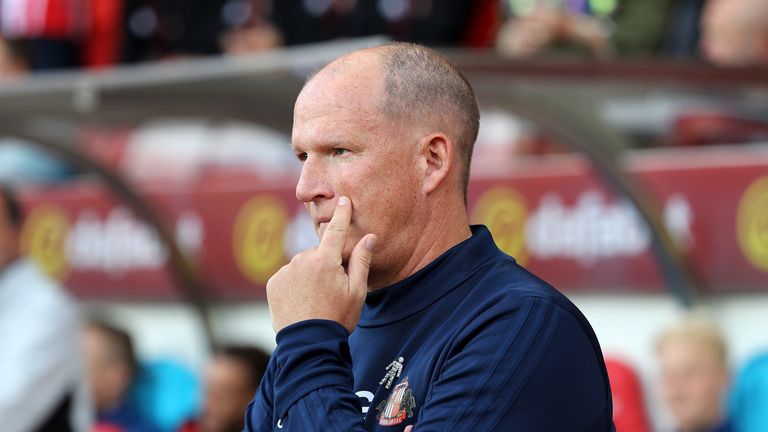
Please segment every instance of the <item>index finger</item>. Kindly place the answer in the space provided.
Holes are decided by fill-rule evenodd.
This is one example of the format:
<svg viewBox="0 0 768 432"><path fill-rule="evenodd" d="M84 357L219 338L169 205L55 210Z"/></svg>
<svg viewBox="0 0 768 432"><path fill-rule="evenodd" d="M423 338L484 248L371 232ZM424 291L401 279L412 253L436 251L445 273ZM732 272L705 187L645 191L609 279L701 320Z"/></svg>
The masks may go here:
<svg viewBox="0 0 768 432"><path fill-rule="evenodd" d="M323 233L319 247L320 250L325 250L332 253L341 259L342 254L347 238L348 231L351 220L352 208L349 198L343 196L338 199L337 204L332 217Z"/></svg>

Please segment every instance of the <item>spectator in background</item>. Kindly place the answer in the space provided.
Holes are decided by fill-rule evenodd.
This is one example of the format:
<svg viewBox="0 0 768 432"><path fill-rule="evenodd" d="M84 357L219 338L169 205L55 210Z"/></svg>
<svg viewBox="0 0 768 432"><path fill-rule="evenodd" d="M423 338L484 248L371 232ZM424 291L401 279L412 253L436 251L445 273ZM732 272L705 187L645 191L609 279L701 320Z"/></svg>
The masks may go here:
<svg viewBox="0 0 768 432"><path fill-rule="evenodd" d="M211 55L220 53L218 38L225 28L221 18L225 0L125 0L124 23L125 33L122 49L122 60L129 63L164 59L176 56L188 56Z"/></svg>
<svg viewBox="0 0 768 432"><path fill-rule="evenodd" d="M223 6L221 15L226 28L220 37L220 45L223 52L234 55L261 52L284 45L284 40L279 29L269 20L272 13L272 0L230 0Z"/></svg>
<svg viewBox="0 0 768 432"><path fill-rule="evenodd" d="M0 79L4 79L26 75L29 70L29 59L23 44L16 41L9 40L0 36Z"/></svg>
<svg viewBox="0 0 768 432"><path fill-rule="evenodd" d="M83 66L94 69L99 69L113 66L121 61L121 47L125 32L123 25L124 18L125 0L88 0L87 7L89 22L84 40L80 49L80 61Z"/></svg>
<svg viewBox="0 0 768 432"><path fill-rule="evenodd" d="M79 47L86 34L88 26L87 0L0 0L0 30L5 39L26 42L29 64L32 70L40 70L77 67L81 64Z"/></svg>
<svg viewBox="0 0 768 432"><path fill-rule="evenodd" d="M125 26L127 30L122 58L127 62L154 60L176 56L254 53L282 46L326 41L338 38L384 35L397 40L444 46L456 45L473 46L488 46L492 44L496 28L498 0L378 0L374 1L339 0L126 0Z"/></svg>
<svg viewBox="0 0 768 432"><path fill-rule="evenodd" d="M595 58L651 58L663 53L678 58L691 58L698 31L696 24L703 0L646 0L642 1L622 0L609 1L593 0L565 0L558 2L542 0L506 0L509 18L501 28L497 37L497 48L501 54L512 57L527 57L545 54L580 54Z"/></svg>
<svg viewBox="0 0 768 432"><path fill-rule="evenodd" d="M694 60L700 58L700 53L698 47L701 31L700 26L700 20L702 12L707 0L674 0L669 11L668 19L668 23L665 30L662 53L666 58L674 60Z"/></svg>
<svg viewBox="0 0 768 432"><path fill-rule="evenodd" d="M60 432L76 431L83 432L88 429L90 414L88 406L83 364L78 342L81 329L77 306L58 284L47 276L30 260L21 256L19 246L22 223L22 211L11 190L5 187L0 190L0 424L3 432L55 431Z"/></svg>
<svg viewBox="0 0 768 432"><path fill-rule="evenodd" d="M663 400L675 423L676 432L730 432L732 428L724 411L725 397L729 382L726 347L725 341L715 325L701 315L693 314L663 332L656 341L656 348L661 374L661 387Z"/></svg>
<svg viewBox="0 0 768 432"><path fill-rule="evenodd" d="M130 403L129 390L138 370L138 365L130 336L124 331L104 322L92 321L86 326L83 336L83 344L88 366L89 381L93 400L97 414L97 431L148 432L156 430L149 422L142 418L137 408Z"/></svg>
<svg viewBox="0 0 768 432"><path fill-rule="evenodd" d="M100 68L118 63L120 56L120 42L124 31L121 25L124 0L0 0L0 34L8 50L0 53L4 62L6 58L14 59L12 71L16 72L37 71L83 67ZM5 61L0 73L6 75Z"/></svg>
<svg viewBox="0 0 768 432"><path fill-rule="evenodd" d="M266 370L269 360L269 355L258 348L246 346L228 346L216 352L206 372L206 387L203 411L202 415L198 422L188 424L180 432L239 432L243 430L244 424L244 418L243 413L257 390L263 374Z"/></svg>
<svg viewBox="0 0 768 432"><path fill-rule="evenodd" d="M700 49L706 60L721 66L746 66L760 64L768 64L768 1L762 0L708 0L705 6L701 21L701 33Z"/></svg>
<svg viewBox="0 0 768 432"><path fill-rule="evenodd" d="M374 35L387 35L396 40L414 42L435 46L460 45L477 4L484 3L467 0L438 1L434 0L386 0L368 1L346 0L286 0L273 2L273 20L281 32L286 44L291 45L328 40L343 37L356 37Z"/></svg>
<svg viewBox="0 0 768 432"><path fill-rule="evenodd" d="M222 53L238 54L262 51L281 46L324 41L338 38L383 35L399 40L435 45L490 46L496 33L498 0L383 0L369 1L347 0L30 0L0 0L0 30L7 39L23 41L28 45L28 59L32 70L86 66L98 68L111 65L119 61L128 63L163 60L176 57L216 55Z"/></svg>

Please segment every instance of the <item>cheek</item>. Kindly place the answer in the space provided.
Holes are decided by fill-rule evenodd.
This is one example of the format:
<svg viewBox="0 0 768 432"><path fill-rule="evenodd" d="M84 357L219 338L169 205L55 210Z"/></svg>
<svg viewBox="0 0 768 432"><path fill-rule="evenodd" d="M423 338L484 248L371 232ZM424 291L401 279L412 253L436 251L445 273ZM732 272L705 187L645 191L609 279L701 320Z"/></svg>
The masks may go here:
<svg viewBox="0 0 768 432"><path fill-rule="evenodd" d="M699 376L694 384L696 387L695 389L696 393L703 395L703 397L708 398L715 397L722 391L721 386L719 380L715 371L710 371L703 375Z"/></svg>
<svg viewBox="0 0 768 432"><path fill-rule="evenodd" d="M361 235L371 232L379 234L395 228L404 221L404 214L412 209L412 200L407 190L403 190L385 182L377 182L371 180L365 190L357 190L357 201L353 201L355 205L352 222L353 233ZM364 232L354 232L359 230Z"/></svg>
<svg viewBox="0 0 768 432"><path fill-rule="evenodd" d="M398 161L391 159L376 163L361 164L357 166L343 167L339 169L335 192L337 196L346 195L351 198L354 206L353 215L353 232L358 235L357 239L369 232L379 233L392 229L402 222L413 209L413 204L420 188L414 165L406 161Z"/></svg>

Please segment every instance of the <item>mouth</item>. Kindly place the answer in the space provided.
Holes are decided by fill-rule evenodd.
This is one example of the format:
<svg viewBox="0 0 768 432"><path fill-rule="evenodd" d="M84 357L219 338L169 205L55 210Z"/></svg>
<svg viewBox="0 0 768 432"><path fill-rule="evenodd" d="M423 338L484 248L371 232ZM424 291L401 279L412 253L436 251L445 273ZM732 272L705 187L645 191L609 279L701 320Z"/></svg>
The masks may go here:
<svg viewBox="0 0 768 432"><path fill-rule="evenodd" d="M321 236L330 221L330 217L326 218L319 218L315 220L315 226L318 236Z"/></svg>

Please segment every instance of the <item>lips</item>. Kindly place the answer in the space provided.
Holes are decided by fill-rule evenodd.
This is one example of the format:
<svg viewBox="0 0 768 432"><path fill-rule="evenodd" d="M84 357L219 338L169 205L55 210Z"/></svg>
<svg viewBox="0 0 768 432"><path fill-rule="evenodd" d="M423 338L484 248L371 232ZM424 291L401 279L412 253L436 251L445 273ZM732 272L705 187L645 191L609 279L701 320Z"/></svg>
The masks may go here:
<svg viewBox="0 0 768 432"><path fill-rule="evenodd" d="M315 219L314 221L316 232L318 236L318 237L322 237L322 234L326 228L331 218L330 216L328 217L320 217Z"/></svg>
<svg viewBox="0 0 768 432"><path fill-rule="evenodd" d="M315 225L319 227L322 226L327 225L328 221L329 223L331 219L331 217L320 217L322 218L317 218L315 221Z"/></svg>

